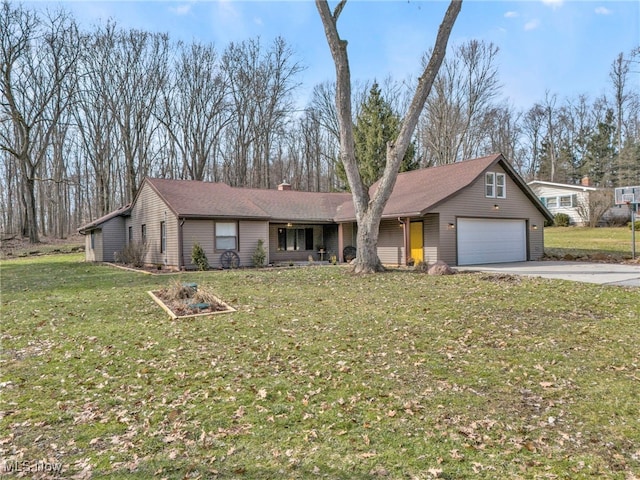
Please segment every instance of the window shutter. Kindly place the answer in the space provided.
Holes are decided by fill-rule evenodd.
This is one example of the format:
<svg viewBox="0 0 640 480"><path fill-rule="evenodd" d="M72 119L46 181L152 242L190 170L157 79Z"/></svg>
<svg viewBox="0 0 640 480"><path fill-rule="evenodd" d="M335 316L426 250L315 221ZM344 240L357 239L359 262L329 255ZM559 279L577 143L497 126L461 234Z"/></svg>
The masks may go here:
<svg viewBox="0 0 640 480"><path fill-rule="evenodd" d="M577 207L578 205L578 203L577 194L573 194L571 200L571 206L573 207Z"/></svg>

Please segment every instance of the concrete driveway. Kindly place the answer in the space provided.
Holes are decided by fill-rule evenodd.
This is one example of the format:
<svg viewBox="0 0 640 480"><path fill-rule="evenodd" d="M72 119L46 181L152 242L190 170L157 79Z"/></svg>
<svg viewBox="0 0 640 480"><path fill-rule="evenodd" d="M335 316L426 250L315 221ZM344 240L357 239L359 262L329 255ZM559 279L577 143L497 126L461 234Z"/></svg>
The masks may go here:
<svg viewBox="0 0 640 480"><path fill-rule="evenodd" d="M560 261L531 261L523 262L498 264L478 265L455 267L458 271L470 271L491 272L518 275L523 275L590 283L632 287L640 287L640 264L615 264Z"/></svg>

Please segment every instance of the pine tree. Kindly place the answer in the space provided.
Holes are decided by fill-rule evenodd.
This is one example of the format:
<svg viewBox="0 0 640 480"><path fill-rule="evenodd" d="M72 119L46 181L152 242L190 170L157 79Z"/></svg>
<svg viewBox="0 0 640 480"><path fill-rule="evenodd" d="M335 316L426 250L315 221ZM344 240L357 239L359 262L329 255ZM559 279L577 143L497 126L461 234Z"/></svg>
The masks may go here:
<svg viewBox="0 0 640 480"><path fill-rule="evenodd" d="M364 185L368 188L382 177L386 163L386 156L387 142L396 138L400 130L400 117L393 110L390 104L383 98L378 84L374 82L357 118L354 128L355 154ZM399 171L402 172L417 169L418 163L415 159L415 147L412 142L407 150ZM339 163L337 171L340 178L346 185L346 175L343 165Z"/></svg>
<svg viewBox="0 0 640 480"><path fill-rule="evenodd" d="M615 146L615 138L616 130L614 122L613 110L609 109L606 114L604 120L598 123L597 128L589 138L587 145L586 159L584 167L584 174L588 175L596 186L605 187L612 187L617 185L618 177L617 152Z"/></svg>

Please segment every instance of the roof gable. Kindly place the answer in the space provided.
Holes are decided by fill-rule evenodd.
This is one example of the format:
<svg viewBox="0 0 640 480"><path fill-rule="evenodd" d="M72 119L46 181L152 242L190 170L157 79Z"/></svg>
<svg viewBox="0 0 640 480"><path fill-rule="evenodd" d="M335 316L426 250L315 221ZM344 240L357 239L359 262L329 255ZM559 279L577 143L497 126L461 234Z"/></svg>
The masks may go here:
<svg viewBox="0 0 640 480"><path fill-rule="evenodd" d="M547 219L552 220L551 214L528 186L501 154L495 154L470 160L418 170L411 171L398 174L396 184L383 212L383 218L394 218L400 216L410 216L423 215L462 190L470 186L488 170L499 164L529 199ZM352 202L341 205L336 218L337 222L355 219L355 210ZM374 195L378 185L377 181L370 189L370 196Z"/></svg>

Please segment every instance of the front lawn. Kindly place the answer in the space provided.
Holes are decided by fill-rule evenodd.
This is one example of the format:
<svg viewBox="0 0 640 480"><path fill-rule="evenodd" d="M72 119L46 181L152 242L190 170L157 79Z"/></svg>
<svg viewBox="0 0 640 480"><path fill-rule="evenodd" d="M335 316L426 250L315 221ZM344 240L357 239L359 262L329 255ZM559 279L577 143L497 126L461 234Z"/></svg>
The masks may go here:
<svg viewBox="0 0 640 480"><path fill-rule="evenodd" d="M0 468L33 467L37 462L62 463L64 478L285 478L369 479L378 478L609 478L630 479L640 475L640 349L638 289L473 273L439 277L403 271L354 278L343 267L219 271L155 277L82 262L79 255L57 255L0 262L2 284ZM164 287L177 278L207 286L239 311L230 314L172 322L145 292Z"/></svg>
<svg viewBox="0 0 640 480"><path fill-rule="evenodd" d="M576 257L583 256L592 256L596 254L610 255L616 258L623 259L631 259L632 247L632 231L627 227L612 227L600 228L578 227L545 227L544 231L545 253L549 256L562 256L569 254ZM640 255L640 232L636 232L635 238L636 242L636 256Z"/></svg>

